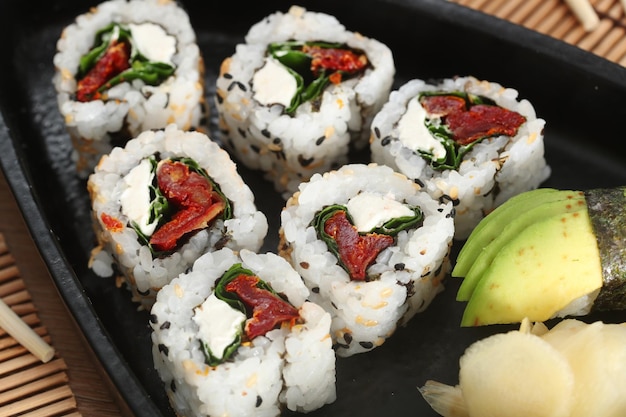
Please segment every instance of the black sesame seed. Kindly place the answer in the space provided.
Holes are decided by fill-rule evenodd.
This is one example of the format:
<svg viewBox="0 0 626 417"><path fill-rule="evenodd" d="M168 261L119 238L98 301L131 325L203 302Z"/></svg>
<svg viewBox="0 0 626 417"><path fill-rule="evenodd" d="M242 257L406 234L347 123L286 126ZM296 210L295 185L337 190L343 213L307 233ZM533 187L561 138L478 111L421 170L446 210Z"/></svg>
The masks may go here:
<svg viewBox="0 0 626 417"><path fill-rule="evenodd" d="M163 344L159 344L158 347L159 352L161 352L166 356L168 356L169 351L168 347Z"/></svg>
<svg viewBox="0 0 626 417"><path fill-rule="evenodd" d="M150 322L155 324L158 323L158 318L156 314L150 314L149 321L150 319Z"/></svg>
<svg viewBox="0 0 626 417"><path fill-rule="evenodd" d="M440 202L452 201L453 205L454 206L458 205L460 201L459 201L458 197L457 199L453 199L453 198L445 194L440 197Z"/></svg>
<svg viewBox="0 0 626 417"><path fill-rule="evenodd" d="M423 188L425 184L419 179L417 178L413 180L416 184Z"/></svg>
<svg viewBox="0 0 626 417"><path fill-rule="evenodd" d="M298 158L298 160L301 166L304 167L309 166L314 160L314 158L305 158L301 155L299 155Z"/></svg>
<svg viewBox="0 0 626 417"><path fill-rule="evenodd" d="M223 102L223 98L220 94L216 94L216 97L218 104L222 104Z"/></svg>
<svg viewBox="0 0 626 417"><path fill-rule="evenodd" d="M373 347L374 346L372 342L365 341L361 341L360 343L359 341L359 345L366 349L372 349Z"/></svg>
<svg viewBox="0 0 626 417"><path fill-rule="evenodd" d="M394 265L394 269L397 271L401 271L404 270L405 266L405 264L403 263L398 263Z"/></svg>
<svg viewBox="0 0 626 417"><path fill-rule="evenodd" d="M255 406L258 407L260 407L263 401L262 397L257 395L256 402Z"/></svg>
<svg viewBox="0 0 626 417"><path fill-rule="evenodd" d="M167 321L163 323L160 327L161 330L168 329L170 328L171 324L171 322L169 321Z"/></svg>
<svg viewBox="0 0 626 417"><path fill-rule="evenodd" d="M147 291L143 291L137 290L138 293L143 296L148 296L146 295L150 294L150 289L145 290Z"/></svg>
<svg viewBox="0 0 626 417"><path fill-rule="evenodd" d="M260 148L258 146L254 145L250 145L250 147L255 153L259 153L260 152Z"/></svg>
<svg viewBox="0 0 626 417"><path fill-rule="evenodd" d="M348 345L352 342L353 338L351 334L349 333L344 333L343 338L344 340L347 344Z"/></svg>
<svg viewBox="0 0 626 417"><path fill-rule="evenodd" d="M233 78L232 74L228 73L224 73L223 76L223 78L227 79L231 79Z"/></svg>
<svg viewBox="0 0 626 417"><path fill-rule="evenodd" d="M320 290L320 288L318 287L314 287L310 290L314 293L319 294Z"/></svg>
<svg viewBox="0 0 626 417"><path fill-rule="evenodd" d="M379 140L380 138L380 131L378 127L375 127L374 130L375 135Z"/></svg>
<svg viewBox="0 0 626 417"><path fill-rule="evenodd" d="M227 87L227 91L230 91L237 87L243 91L247 91L247 90L246 86L242 83L238 81L234 81Z"/></svg>
<svg viewBox="0 0 626 417"><path fill-rule="evenodd" d="M177 389L176 386L175 380L172 380L170 384L170 388L173 393L175 393Z"/></svg>
<svg viewBox="0 0 626 417"><path fill-rule="evenodd" d="M390 143L392 138L389 136L387 136L381 140L381 144L382 146L386 146Z"/></svg>
<svg viewBox="0 0 626 417"><path fill-rule="evenodd" d="M274 138L272 142L277 145L281 143L283 141L279 138L277 137L275 138Z"/></svg>
<svg viewBox="0 0 626 417"><path fill-rule="evenodd" d="M243 129L239 127L238 130L239 134L244 138L246 138L246 131Z"/></svg>
<svg viewBox="0 0 626 417"><path fill-rule="evenodd" d="M322 136L318 138L315 142L316 146L318 146L322 144L325 141L326 137L324 136Z"/></svg>
<svg viewBox="0 0 626 417"><path fill-rule="evenodd" d="M262 131L261 129L261 134L267 138L270 138L271 137L271 133L267 129L263 129Z"/></svg>

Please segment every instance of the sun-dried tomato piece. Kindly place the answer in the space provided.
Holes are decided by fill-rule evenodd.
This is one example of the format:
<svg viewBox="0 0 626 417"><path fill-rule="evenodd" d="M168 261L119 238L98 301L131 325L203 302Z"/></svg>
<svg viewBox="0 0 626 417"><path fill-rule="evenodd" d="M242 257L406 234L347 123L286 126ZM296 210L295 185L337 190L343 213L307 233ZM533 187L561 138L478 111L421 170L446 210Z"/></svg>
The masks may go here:
<svg viewBox="0 0 626 417"><path fill-rule="evenodd" d="M247 320L245 329L247 338L251 340L260 335L264 335L269 331L286 321L293 322L299 318L299 312L295 307L275 294L267 290L257 286L261 278L252 275L240 274L225 286L226 291L235 293L247 307L252 310L252 318Z"/></svg>
<svg viewBox="0 0 626 417"><path fill-rule="evenodd" d="M340 260L347 267L351 280L365 280L366 276L366 270L374 261L380 252L394 243L394 238L388 235L373 233L364 234L364 235L359 234L355 226L351 224L346 215L345 211L338 210L327 220L324 226L324 232L334 239L337 244Z"/></svg>
<svg viewBox="0 0 626 417"><path fill-rule="evenodd" d="M314 45L305 45L302 51L312 57L311 70L314 75L318 75L320 69L324 69L332 71L342 71L349 74L354 74L360 72L367 66L368 62L367 58L365 54L358 54L351 50L338 48L325 48Z"/></svg>
<svg viewBox="0 0 626 417"><path fill-rule="evenodd" d="M465 99L461 97L453 95L436 95L434 96L425 96L421 98L420 102L424 108L429 114L434 115L445 116L452 113L462 112L466 110L467 104Z"/></svg>
<svg viewBox="0 0 626 417"><path fill-rule="evenodd" d="M525 117L518 113L496 105L482 104L475 104L468 107L466 100L461 97L453 95L436 95L422 97L420 102L427 112L441 116L453 135L454 141L461 145L466 145L482 138L501 135L514 136L521 125L526 121Z"/></svg>
<svg viewBox="0 0 626 417"><path fill-rule="evenodd" d="M219 194L214 190L210 181L200 174L192 170L184 163L172 161L162 161L157 170L157 185L172 207L176 210L171 219L157 230L150 239L150 243L156 251L166 251L173 250L181 238L191 232L205 228L214 219L224 211L225 203Z"/></svg>
<svg viewBox="0 0 626 417"><path fill-rule="evenodd" d="M469 111L449 114L447 118L447 123L455 138L456 142L462 145L468 144L485 137L504 135L509 136L514 136L519 128L526 120L523 116L518 113L498 106L488 105L473 105Z"/></svg>
<svg viewBox="0 0 626 417"><path fill-rule="evenodd" d="M123 223L119 220L118 219L111 216L106 213L102 213L101 216L100 215L103 224L107 230L113 232L117 232L121 231L124 227Z"/></svg>
<svg viewBox="0 0 626 417"><path fill-rule="evenodd" d="M98 89L104 85L111 79L130 67L129 61L131 49L128 42L112 42L112 43L101 58L97 62L94 66L78 83L76 95L77 100L81 102L85 102L98 99L100 96Z"/></svg>

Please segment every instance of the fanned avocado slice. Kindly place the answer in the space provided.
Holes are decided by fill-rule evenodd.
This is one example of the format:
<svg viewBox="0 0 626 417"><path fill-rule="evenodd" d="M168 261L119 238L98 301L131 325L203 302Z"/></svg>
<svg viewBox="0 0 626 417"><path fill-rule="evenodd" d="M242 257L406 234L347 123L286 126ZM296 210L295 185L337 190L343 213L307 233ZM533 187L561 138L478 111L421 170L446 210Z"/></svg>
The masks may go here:
<svg viewBox="0 0 626 417"><path fill-rule="evenodd" d="M560 190L549 188L541 188L522 193L512 197L489 213L473 230L458 254L454 268L452 272L452 277L462 277L466 276L474 261L482 250L487 245L500 234L501 230L519 216L520 212L520 207L525 207L526 210L539 205L546 201L550 201L563 198L560 194Z"/></svg>
<svg viewBox="0 0 626 417"><path fill-rule="evenodd" d="M525 229L536 222L561 213L567 213L579 210L585 207L585 199L581 192L560 191L555 193L541 194L542 198L534 198L535 204L516 205L517 209L513 218L501 227L497 236L485 246L481 250L476 256L459 289L457 295L457 301L465 301L469 300L475 287L502 247L514 238ZM537 200L543 200L543 203L537 205Z"/></svg>
<svg viewBox="0 0 626 417"><path fill-rule="evenodd" d="M478 283L467 305L461 322L461 326L471 326L519 322L526 317L532 321L546 321L575 300L599 289L602 285L602 271L599 251L595 235L586 208L574 212L555 215L530 225L502 247Z"/></svg>

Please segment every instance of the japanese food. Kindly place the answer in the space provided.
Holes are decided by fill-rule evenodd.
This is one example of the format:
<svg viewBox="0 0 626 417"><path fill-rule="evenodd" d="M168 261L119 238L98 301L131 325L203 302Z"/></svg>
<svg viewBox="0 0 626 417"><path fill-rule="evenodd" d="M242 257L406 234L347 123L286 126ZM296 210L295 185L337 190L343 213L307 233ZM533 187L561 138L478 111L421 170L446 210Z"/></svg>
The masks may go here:
<svg viewBox="0 0 626 417"><path fill-rule="evenodd" d="M406 324L416 313L423 311L443 288L442 280L449 271L449 252L454 232L452 202L439 202L423 191L412 181L388 167L374 164L348 164L335 171L314 175L309 182L301 183L299 190L287 202L281 214L279 253L288 259L304 280L311 293L311 300L325 308L332 316L332 334L338 356L346 356L369 351L383 344L394 332L398 325Z"/></svg>
<svg viewBox="0 0 626 417"><path fill-rule="evenodd" d="M239 255L227 248L203 255L195 262L191 271L176 278L159 292L151 313L153 358L175 411L182 416L279 416L283 409L302 412L315 410L336 400L335 377L335 357L330 336L330 316L319 306L306 300L309 294L300 277L284 259L272 253L259 254L243 249Z"/></svg>
<svg viewBox="0 0 626 417"><path fill-rule="evenodd" d="M298 184L309 179L312 174L326 171L346 163L349 150L367 148L371 119L387 99L392 85L395 69L392 53L388 47L378 41L347 30L335 17L294 6L287 13L275 12L251 27L245 38L245 43L238 45L234 54L223 61L217 83L216 100L223 143L237 159L250 168L261 171L274 186L286 198L297 189Z"/></svg>
<svg viewBox="0 0 626 417"><path fill-rule="evenodd" d="M474 230L459 253L452 275L464 278L457 294L457 300L467 302L461 324L466 327L502 323L516 323L527 317L532 321L544 321L554 317L579 316L595 311L626 309L626 276L624 263L626 236L624 226L626 197L624 188L575 191L541 188L515 196L489 214Z"/></svg>
<svg viewBox="0 0 626 417"><path fill-rule="evenodd" d="M421 184L433 197L452 200L455 206L455 239L463 241L485 215L514 195L537 188L551 173L544 157L543 130L545 121L536 117L534 108L528 100L518 100L518 91L492 82L482 81L472 77L456 77L433 84L417 79L409 81L391 93L389 101L373 120L370 144L373 162L390 166Z"/></svg>
<svg viewBox="0 0 626 417"><path fill-rule="evenodd" d="M66 27L57 43L57 52L54 58L55 73L53 81L57 94L58 105L73 145L73 155L79 177L88 177L101 156L145 130L162 128L172 123L184 130L204 129L207 109L204 96L204 65L188 15L174 0L113 0L102 3L76 18L74 22Z"/></svg>
<svg viewBox="0 0 626 417"><path fill-rule="evenodd" d="M181 131L173 124L162 130L145 132L128 142L124 148L117 147L103 157L88 181L87 185L91 200L94 223L98 245L93 252L90 266L96 274L103 276L119 275L145 307L152 306L155 292L192 265L195 260L204 253L222 248L259 250L267 233L268 227L266 216L256 208L252 191L243 181L228 154L203 133Z"/></svg>
<svg viewBox="0 0 626 417"><path fill-rule="evenodd" d="M435 411L445 417L583 417L590 416L615 417L626 415L626 398L623 394L623 388L626 381L626 324L608 324L598 321L589 324L573 319L563 320L549 330L542 322L532 325L526 318L519 330L494 335L478 341L470 346L460 359L459 384L452 386L430 380L420 389L422 395Z"/></svg>

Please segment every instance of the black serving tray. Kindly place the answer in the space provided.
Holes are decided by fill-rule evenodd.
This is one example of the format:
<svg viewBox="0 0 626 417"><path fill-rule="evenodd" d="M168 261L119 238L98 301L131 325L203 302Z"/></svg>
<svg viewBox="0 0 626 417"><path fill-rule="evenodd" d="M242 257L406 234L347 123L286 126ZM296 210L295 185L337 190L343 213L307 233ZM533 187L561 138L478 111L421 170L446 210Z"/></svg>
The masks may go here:
<svg viewBox="0 0 626 417"><path fill-rule="evenodd" d="M93 5L81 0L57 2L38 0L1 0L0 5L0 154L1 165L36 243L67 306L99 361L131 412L140 417L173 417L160 381L152 366L147 312L138 312L125 290L116 288L113 281L96 277L86 266L94 242L85 182L76 177L69 157L71 146L57 107L52 81L54 48L63 28ZM626 111L626 69L564 43L444 0L319 0L298 2L309 9L334 14L348 28L386 43L394 53L397 69L395 88L412 78L441 78L467 74L515 88L535 105L538 116L548 121L545 130L546 157L554 172L544 185L570 190L626 185L626 156L622 144ZM444 292L438 296L426 312L418 315L381 347L369 353L337 360L337 402L315 412L311 416L436 416L416 389L429 378L453 385L458 381L458 358L473 341L517 326L493 326L481 328L459 328L463 305L454 300L460 280L449 278ZM215 81L221 60L233 53L236 42L241 42L249 26L276 10L287 11L290 2L271 0L251 3L190 1L184 3L194 25L206 65L207 98L212 110L211 133L217 137L214 101ZM258 174L240 167L240 172L257 196L258 207L266 213L271 228L263 251L276 251L279 214L284 202ZM585 320L626 321L625 312L587 316Z"/></svg>

